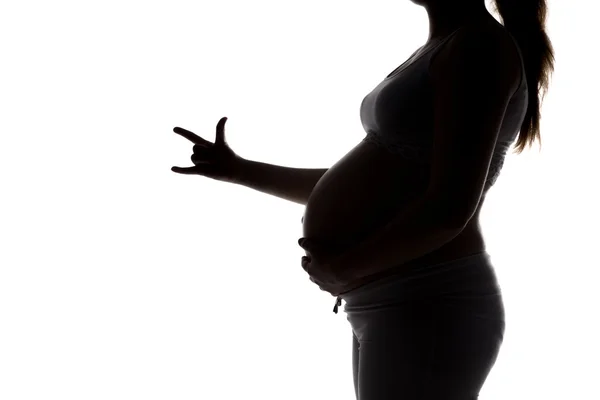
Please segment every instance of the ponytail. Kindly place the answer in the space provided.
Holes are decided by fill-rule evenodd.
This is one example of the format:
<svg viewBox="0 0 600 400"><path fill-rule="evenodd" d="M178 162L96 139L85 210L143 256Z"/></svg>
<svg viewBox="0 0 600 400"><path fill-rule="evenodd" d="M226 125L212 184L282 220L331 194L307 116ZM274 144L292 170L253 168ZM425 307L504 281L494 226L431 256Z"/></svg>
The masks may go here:
<svg viewBox="0 0 600 400"><path fill-rule="evenodd" d="M547 10L547 0L492 0L495 4L494 11L500 15L504 26L516 40L518 44L524 59L527 83L529 88L529 99L528 108L516 144L516 153L521 154L527 145L531 146L536 139L541 143L540 127L541 111L541 103L548 92L550 77L554 70L554 50L551 42L545 30Z"/></svg>

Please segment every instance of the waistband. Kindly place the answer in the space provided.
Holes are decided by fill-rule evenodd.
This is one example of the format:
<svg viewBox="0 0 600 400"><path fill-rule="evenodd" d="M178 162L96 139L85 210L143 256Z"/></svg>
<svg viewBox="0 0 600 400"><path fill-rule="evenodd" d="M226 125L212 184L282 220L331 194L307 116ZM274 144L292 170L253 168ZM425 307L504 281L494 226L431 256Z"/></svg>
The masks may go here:
<svg viewBox="0 0 600 400"><path fill-rule="evenodd" d="M475 254L449 261L407 269L397 276L391 276L369 283L337 296L333 312L337 314L342 298L346 304L346 308L372 306L379 306L386 303L417 299L423 300L443 296L460 295L466 293L470 295L493 295L501 292L491 260L490 255L486 250Z"/></svg>

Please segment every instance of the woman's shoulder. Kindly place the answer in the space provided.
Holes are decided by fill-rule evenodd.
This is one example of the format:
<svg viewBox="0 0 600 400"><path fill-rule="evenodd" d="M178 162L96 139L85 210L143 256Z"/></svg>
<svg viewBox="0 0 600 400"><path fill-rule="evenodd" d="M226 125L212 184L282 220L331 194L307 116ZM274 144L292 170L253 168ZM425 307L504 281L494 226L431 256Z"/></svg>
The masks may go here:
<svg viewBox="0 0 600 400"><path fill-rule="evenodd" d="M514 41L506 28L494 19L494 21L484 20L473 23L462 27L453 34L451 38L438 49L432 59L430 67L432 72L438 71L442 72L446 70L446 62L451 61L453 55L460 54L467 55L470 49L477 48L482 45L499 53L503 53L508 56L507 61L513 60L516 64L520 62L519 54Z"/></svg>

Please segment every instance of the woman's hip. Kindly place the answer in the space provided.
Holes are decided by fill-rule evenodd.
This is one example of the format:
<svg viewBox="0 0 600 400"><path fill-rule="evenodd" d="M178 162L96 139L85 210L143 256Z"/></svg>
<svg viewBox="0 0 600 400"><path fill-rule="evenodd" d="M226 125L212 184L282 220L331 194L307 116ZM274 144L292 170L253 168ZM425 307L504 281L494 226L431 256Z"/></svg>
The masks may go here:
<svg viewBox="0 0 600 400"><path fill-rule="evenodd" d="M377 315L393 315L396 311L400 317L403 310L426 307L450 309L482 318L504 321L505 317L501 290L489 255L486 251L447 262L422 267L396 278L392 277L373 282L339 296L345 303L344 309L351 323L376 318Z"/></svg>

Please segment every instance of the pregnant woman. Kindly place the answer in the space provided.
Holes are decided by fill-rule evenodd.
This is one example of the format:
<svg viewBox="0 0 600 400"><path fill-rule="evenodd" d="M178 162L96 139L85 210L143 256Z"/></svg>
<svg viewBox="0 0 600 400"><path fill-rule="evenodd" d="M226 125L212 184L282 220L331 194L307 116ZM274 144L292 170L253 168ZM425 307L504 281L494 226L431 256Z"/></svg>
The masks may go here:
<svg viewBox="0 0 600 400"><path fill-rule="evenodd" d="M313 282L336 298L334 313L344 299L347 318L352 329L354 386L357 400L476 399L498 355L505 329L504 307L500 288L480 229L479 216L486 194L498 177L507 151L516 139L519 152L539 137L540 105L539 90L547 87L554 60L552 45L545 31L546 0L494 0L505 25L501 25L488 11L483 0L411 0L427 9L431 31L427 42L382 81L363 100L359 111L366 137L330 169L298 169L246 160L234 153L225 141L225 117L219 121L214 144L183 128L173 130L194 143L192 161L196 166L187 168L172 167L173 172L200 175L244 186L306 206L300 244L307 252L300 263Z"/></svg>

